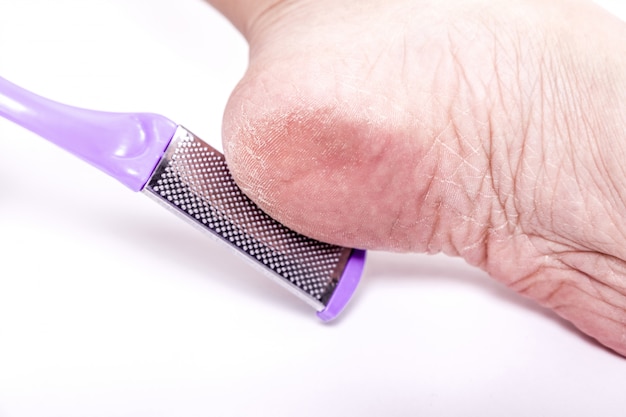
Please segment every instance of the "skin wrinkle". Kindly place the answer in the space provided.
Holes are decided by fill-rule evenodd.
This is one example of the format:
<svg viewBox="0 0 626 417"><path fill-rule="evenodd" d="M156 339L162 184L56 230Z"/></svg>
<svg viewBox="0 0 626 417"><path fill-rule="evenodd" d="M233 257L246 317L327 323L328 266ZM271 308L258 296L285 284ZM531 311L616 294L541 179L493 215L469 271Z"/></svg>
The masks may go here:
<svg viewBox="0 0 626 417"><path fill-rule="evenodd" d="M468 200L473 200L474 207L481 207L481 201L487 201L495 195L494 206L500 201L495 183L494 162L495 149L493 145L494 132L492 126L493 113L488 111L489 116L485 117L486 123L480 122L481 118L474 117L474 123L478 127L477 131L487 131L486 135L480 135L476 138L484 137L481 147L484 155L482 159L487 161L487 167L481 172L482 178L477 183L479 190L474 196L467 195ZM484 267L489 264L490 244L493 234L493 226L496 222L495 217L496 213L505 211L492 208L486 211L487 215L487 220L483 222L473 217L464 217L466 224L474 224L480 236L476 243L466 246L458 252L471 262L470 263ZM461 76L465 85L482 85L471 80L467 72L463 67L462 60L457 59L456 49L454 59L457 71ZM479 248L483 248L475 251L473 255L468 255L469 249ZM479 94L474 90L469 94L478 98ZM475 147L470 155L479 153ZM465 141L470 146L472 141ZM485 100L473 99L478 102ZM463 138L459 133L456 137ZM488 85L488 81L481 84ZM461 139L460 146L464 143ZM472 167L478 171L478 167ZM502 202L499 207L503 208ZM508 223L505 219L504 224Z"/></svg>
<svg viewBox="0 0 626 417"><path fill-rule="evenodd" d="M594 166L601 176L594 176L592 172L587 172L588 177L593 181L597 188L602 190L605 197L608 197L608 207L603 207L604 215L608 218L615 216L612 220L615 225L620 225L620 218L615 214L622 212L623 207L626 207L623 203L622 197L619 194L618 187L612 179L610 174L612 171L610 162L604 156L599 146L595 141L589 140L589 144L593 158ZM585 121L588 127L595 123L590 120L586 117L583 117L583 121ZM602 203L596 196L596 205L602 207ZM619 200L621 200L622 204L620 208ZM591 131L590 126L587 130ZM594 209L589 208L590 212ZM579 162L581 166L583 162Z"/></svg>
<svg viewBox="0 0 626 417"><path fill-rule="evenodd" d="M435 235L439 229L440 223L439 215L436 215L433 220L424 214L425 205L421 205L419 209L417 217L418 225L422 230L422 234L425 238L425 242L421 239L417 239L412 249L420 251L420 249L428 253L434 253L431 248L431 242L435 242ZM434 185L437 181L435 173L428 178L427 182L424 182L426 191L423 200L426 201L432 201L431 190L434 190ZM442 201L437 201L436 206L435 213L439 214L441 211ZM434 152L434 144L426 153L426 158Z"/></svg>
<svg viewBox="0 0 626 417"><path fill-rule="evenodd" d="M537 282L540 281L536 278L541 276L545 270L545 266L535 266L534 268L530 269L523 275L514 278L514 279L507 282L506 283L509 287L521 294L526 295L531 298L541 301L541 297L534 294L538 287Z"/></svg>
<svg viewBox="0 0 626 417"><path fill-rule="evenodd" d="M511 232L519 227L519 209L514 206L512 210L507 202L515 203L516 199L511 197L515 195L516 182L512 180L515 176L509 167L513 164L517 165L516 171L520 171L520 161L524 160L523 153L526 149L524 143L528 131L523 127L521 154L516 159L511 151L508 141L504 141L506 159L510 161L508 167L500 161L496 162L496 156L500 153L493 147L493 141L498 136L494 126L499 125L495 111L496 105L505 106L509 102L515 102L505 98L506 91L509 95L513 91L504 84L505 77L497 75L502 66L511 66L511 60L518 74L520 72L519 61L519 49L506 47L500 40L502 36L506 37L506 32L496 33L488 23L483 24L493 40L493 48L492 60L496 75L490 78L488 84L494 86L491 90L498 92L497 99L491 106L490 115L487 119L489 127L488 141L484 142L489 144L488 160L489 164L488 171L492 188L496 195L491 213L500 211L504 216L503 224L513 224ZM515 112L507 108L505 119L508 125L515 126L512 116ZM514 51L515 56L511 59L509 51ZM521 120L523 120L523 110L520 110ZM489 256L488 244L485 256ZM485 259L485 268L488 264L488 259ZM510 173L506 176L502 174L506 172Z"/></svg>
<svg viewBox="0 0 626 417"><path fill-rule="evenodd" d="M596 155L593 148L593 144L588 140L590 129L590 122L582 113L576 118L579 125L578 129L584 133L581 136L587 143L590 150L589 154L590 156L591 165L583 164L575 155L571 155L573 162L573 167L576 178L576 183L592 183L596 189L604 191L604 181L599 181L602 171L596 171L601 174L600 176L591 174L590 167L598 168ZM586 205L584 212L587 213L587 218L584 224L591 228L595 229L599 226L596 221L598 207L602 208L602 203L598 201L596 196L591 192L586 198L580 200ZM586 234L591 236L591 233Z"/></svg>
<svg viewBox="0 0 626 417"><path fill-rule="evenodd" d="M250 48L250 55L257 53L255 45L263 45L263 38L270 27L279 25L282 18L291 12L306 9L306 5L305 0L269 0L271 3L265 3L261 11L257 12L256 16L251 16L247 21L242 33L248 41ZM256 0L250 0L254 4Z"/></svg>
<svg viewBox="0 0 626 417"><path fill-rule="evenodd" d="M544 124L544 126L550 126L552 125L556 127L556 135L544 127L542 129L539 141L542 150L540 159L539 174L535 179L534 190L535 188L535 201L546 201L550 204L547 207L547 212L552 214L549 216L538 215L534 219L539 220L544 217L550 221L544 224L538 223L541 228L555 230L559 223L554 216L559 215L560 209L555 205L560 203L557 196L559 191L558 186L563 183L561 176L564 171L563 168L565 161L561 158L556 159L558 162L551 166L550 157L553 155L563 156L563 153L551 148L555 145L554 140L548 140L548 138L553 138L558 139L563 133L559 131L561 122L557 119L558 115L553 117L552 124ZM558 108L559 103L550 103L548 97L552 96L554 92L560 90L560 86L554 86L541 75L541 89L540 94L541 102L541 114L537 116L537 120L547 119L545 114L556 114L551 109ZM553 187L551 194L553 198L544 198L545 188L544 184L551 176L555 176L553 180L547 183ZM552 65L553 59L542 55L541 63L552 71L558 66ZM535 207L537 211L541 207ZM554 171L554 175L549 173ZM542 74L547 71L541 71Z"/></svg>
<svg viewBox="0 0 626 417"><path fill-rule="evenodd" d="M538 301L540 305L549 308L555 307L548 302L555 292L555 288L561 285L562 280L551 280L550 277L560 276L564 271L559 267L553 266L554 262L551 256L547 255L538 264L531 267L521 276L512 281L511 287L522 294Z"/></svg>
<svg viewBox="0 0 626 417"><path fill-rule="evenodd" d="M593 165L589 165L587 159L583 160L581 155L574 154L569 157L575 162L572 167L575 177L574 183L578 184L591 182L597 190L602 190L605 197L611 194L611 190L606 188L605 182L599 179L607 175L595 175L591 173L590 168L595 168L595 172L607 172L600 162L602 157L598 155L597 147L594 141L587 140L587 145L590 149L591 161ZM586 138L590 138L594 123L588 114L580 110L576 110L578 116L575 120L578 126L573 128L566 124L567 131L565 137L573 137L571 131L582 131L584 133L578 137ZM589 193L585 199L579 197L575 201L583 201L586 205L585 213L596 213L596 218L598 214L598 206L602 211L606 211L606 209L596 195ZM581 105L589 102L590 100L586 98L582 99L575 99L565 95L563 102L578 109ZM565 72L565 76L569 78L569 82L573 82L580 84L579 76L570 76L569 72ZM589 225L592 229L596 227L595 221L591 218L587 218L583 224ZM554 223L553 227L560 228L566 231L569 227L565 224L560 226ZM570 234L576 234L576 231L571 231ZM576 145L572 144L570 149Z"/></svg>
<svg viewBox="0 0 626 417"><path fill-rule="evenodd" d="M577 269L573 270L585 279L578 278L576 283L574 286L579 290L584 292L593 298L600 300L605 304L615 309L624 311L626 308L626 297L622 294L618 293L615 289L610 288L605 284L599 281L594 277ZM579 282L586 282L587 285L581 286ZM586 288L586 291L580 288Z"/></svg>
<svg viewBox="0 0 626 417"><path fill-rule="evenodd" d="M560 282L545 301L545 305L557 311L569 309L581 309L590 314L596 315L606 320L612 321L619 324L626 324L626 315L624 312L624 307L612 302L608 301L598 288L598 283L585 274L579 274L575 281ZM587 298L599 301L593 304L595 308L584 308L570 301L571 298L579 298L581 294ZM589 285L581 286L580 282L589 281ZM570 296L573 293L578 294L574 297ZM623 302L623 294L621 297Z"/></svg>
<svg viewBox="0 0 626 417"><path fill-rule="evenodd" d="M392 217L392 221L389 230L388 237L389 241L394 242L400 232L401 229L407 229L402 226L403 220L407 215L402 214L407 210L408 206L413 204L409 199L399 207L398 214ZM394 246L399 250L403 247L409 247L411 246L410 242L404 242L404 244L399 243L395 243ZM405 234L404 232L401 234Z"/></svg>
<svg viewBox="0 0 626 417"><path fill-rule="evenodd" d="M453 159L458 160L454 169L449 173L447 178L469 178L471 181L464 181L463 184L452 181L447 183L457 189L464 194L465 206L472 207L482 195L480 191L484 186L487 169L477 166L473 161L474 157L478 155L478 160L484 160L478 152L480 147L471 144L480 135L470 139L466 135L469 130L466 125L480 126L480 117L473 116L471 108L464 103L470 103L476 99L465 97L476 97L481 95L472 86L471 78L465 67L462 66L459 57L461 47L456 45L453 34L449 31L447 35L450 52L452 73L456 74L455 83L449 87L458 93L452 96L456 98L452 102L449 127L452 131L452 137L456 139L455 146L449 145L444 141L439 142ZM469 236L476 235L479 243L464 247L473 248L483 246L482 240L486 234L480 230L485 228L484 223L473 216L460 216L461 224L466 225L463 229L467 230L464 234ZM469 256L463 248L457 248L454 239L450 239L451 249L446 251L455 255L464 255L472 264L480 264L485 254L482 250ZM475 228L479 232L471 232ZM461 31L455 27L455 32ZM473 183L476 189L472 190ZM483 179L476 182L477 178ZM470 174L473 171L475 175Z"/></svg>
<svg viewBox="0 0 626 417"><path fill-rule="evenodd" d="M623 260L593 251L565 251L559 254L559 260L572 269L577 270L622 293L626 294L626 283L622 278L626 272L626 264Z"/></svg>

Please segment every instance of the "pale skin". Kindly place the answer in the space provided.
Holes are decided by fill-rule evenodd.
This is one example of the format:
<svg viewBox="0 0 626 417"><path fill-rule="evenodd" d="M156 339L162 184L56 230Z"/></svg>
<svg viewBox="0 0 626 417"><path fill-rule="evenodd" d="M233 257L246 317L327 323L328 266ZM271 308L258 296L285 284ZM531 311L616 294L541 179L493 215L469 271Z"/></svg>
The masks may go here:
<svg viewBox="0 0 626 417"><path fill-rule="evenodd" d="M306 235L337 244L368 249L456 255L572 322L582 331L622 355L626 355L626 25L591 2L582 0L210 0L243 34L250 44L250 63L246 75L231 96L224 118L224 149L235 178L246 193L273 217Z"/></svg>

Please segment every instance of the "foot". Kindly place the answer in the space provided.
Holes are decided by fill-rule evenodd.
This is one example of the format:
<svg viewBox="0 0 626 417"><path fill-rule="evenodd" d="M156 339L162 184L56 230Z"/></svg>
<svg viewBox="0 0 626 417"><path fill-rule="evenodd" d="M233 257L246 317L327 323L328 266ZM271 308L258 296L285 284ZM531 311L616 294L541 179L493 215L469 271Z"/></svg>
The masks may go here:
<svg viewBox="0 0 626 417"><path fill-rule="evenodd" d="M369 249L438 253L460 256L511 287L550 308L617 352L626 355L626 167L626 82L625 25L588 1L480 0L471 1L377 0L212 0L244 34L250 43L250 68L232 96L225 114L224 149L234 176L247 194L272 216L301 233L336 244Z"/></svg>

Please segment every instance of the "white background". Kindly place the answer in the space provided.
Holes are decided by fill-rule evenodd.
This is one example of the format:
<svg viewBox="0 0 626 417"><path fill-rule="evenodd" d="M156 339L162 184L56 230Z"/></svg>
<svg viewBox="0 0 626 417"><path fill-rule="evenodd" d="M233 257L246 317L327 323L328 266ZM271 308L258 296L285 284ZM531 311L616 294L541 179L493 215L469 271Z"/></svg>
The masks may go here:
<svg viewBox="0 0 626 417"><path fill-rule="evenodd" d="M0 120L0 417L178 416L626 416L626 360L598 346L563 321L487 278L484 274L452 258L371 253L362 285L343 317L331 326L319 323L311 309L145 197L126 190L123 186L37 137ZM219 147L221 113L230 91L246 68L246 44L229 24L201 0L0 0L0 75L45 96L84 107L115 111L149 111L166 115ZM615 1L605 3L626 17L626 7Z"/></svg>

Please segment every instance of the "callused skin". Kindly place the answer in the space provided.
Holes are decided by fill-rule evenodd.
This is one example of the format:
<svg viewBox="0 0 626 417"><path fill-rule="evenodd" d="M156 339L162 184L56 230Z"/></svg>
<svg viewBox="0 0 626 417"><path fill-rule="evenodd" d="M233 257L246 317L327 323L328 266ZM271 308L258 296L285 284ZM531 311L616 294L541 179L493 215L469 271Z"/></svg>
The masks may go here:
<svg viewBox="0 0 626 417"><path fill-rule="evenodd" d="M273 217L302 233L337 244L372 249L437 253L460 256L522 293L552 309L607 346L626 356L626 59L626 25L588 1L543 1L295 0L289 1L211 0L239 28L250 43L250 67L231 97L224 118L224 149L233 174L246 193Z"/></svg>

